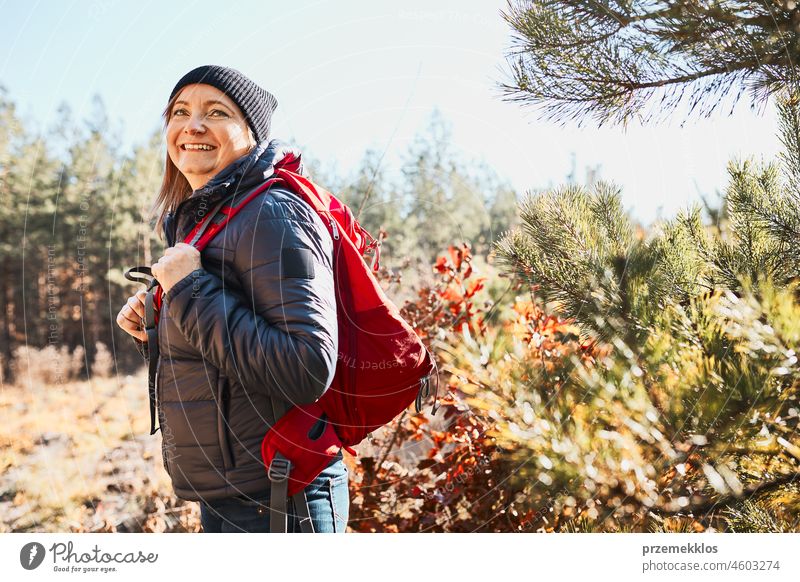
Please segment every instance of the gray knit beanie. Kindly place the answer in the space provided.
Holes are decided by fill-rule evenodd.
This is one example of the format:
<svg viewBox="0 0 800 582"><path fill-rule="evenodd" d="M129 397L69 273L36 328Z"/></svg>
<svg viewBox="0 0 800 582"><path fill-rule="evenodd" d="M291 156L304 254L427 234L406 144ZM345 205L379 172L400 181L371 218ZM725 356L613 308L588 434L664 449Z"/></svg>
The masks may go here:
<svg viewBox="0 0 800 582"><path fill-rule="evenodd" d="M242 112L258 143L269 137L272 114L278 105L276 98L240 72L231 68L214 65L204 65L194 69L182 77L175 86L170 95L170 100L186 85L198 83L210 85L218 89L235 102Z"/></svg>

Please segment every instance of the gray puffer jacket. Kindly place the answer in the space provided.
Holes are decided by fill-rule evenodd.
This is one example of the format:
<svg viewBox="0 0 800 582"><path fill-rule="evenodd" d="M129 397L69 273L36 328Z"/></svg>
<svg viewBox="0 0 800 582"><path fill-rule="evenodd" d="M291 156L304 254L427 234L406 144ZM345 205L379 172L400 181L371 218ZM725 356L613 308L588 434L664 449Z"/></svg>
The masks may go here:
<svg viewBox="0 0 800 582"><path fill-rule="evenodd" d="M158 416L162 431L164 464L179 498L197 501L264 492L270 487L259 448L266 432L292 403L309 403L319 399L332 382L337 360L338 336L332 265L332 241L325 225L314 210L292 192L274 186L248 203L201 253L202 267L175 284L165 295L159 321L159 360L157 380ZM232 192L246 196L273 174L273 163L291 150L275 140L260 145L219 173L205 187L192 193L164 223L168 246L182 240L216 203Z"/></svg>

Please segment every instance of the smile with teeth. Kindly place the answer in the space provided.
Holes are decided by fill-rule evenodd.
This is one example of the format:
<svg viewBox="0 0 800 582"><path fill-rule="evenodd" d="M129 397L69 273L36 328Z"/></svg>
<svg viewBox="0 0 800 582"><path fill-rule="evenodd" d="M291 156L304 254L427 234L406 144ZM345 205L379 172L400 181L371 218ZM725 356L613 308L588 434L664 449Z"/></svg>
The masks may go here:
<svg viewBox="0 0 800 582"><path fill-rule="evenodd" d="M192 151L209 151L215 149L215 146L204 144L182 144L181 149Z"/></svg>

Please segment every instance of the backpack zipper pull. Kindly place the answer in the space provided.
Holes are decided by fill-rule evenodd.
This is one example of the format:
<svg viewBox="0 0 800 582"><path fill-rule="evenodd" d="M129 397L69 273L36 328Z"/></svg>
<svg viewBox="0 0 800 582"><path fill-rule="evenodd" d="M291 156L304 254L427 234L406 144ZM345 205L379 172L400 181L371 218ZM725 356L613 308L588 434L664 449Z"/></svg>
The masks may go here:
<svg viewBox="0 0 800 582"><path fill-rule="evenodd" d="M334 240L339 240L339 233L337 225L335 220L331 215L330 220Z"/></svg>

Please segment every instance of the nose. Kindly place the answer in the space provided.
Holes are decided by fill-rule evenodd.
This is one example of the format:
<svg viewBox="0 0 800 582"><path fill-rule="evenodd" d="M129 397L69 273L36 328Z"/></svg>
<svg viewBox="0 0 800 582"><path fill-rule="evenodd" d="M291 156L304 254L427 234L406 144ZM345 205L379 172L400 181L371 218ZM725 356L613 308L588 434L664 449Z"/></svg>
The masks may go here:
<svg viewBox="0 0 800 582"><path fill-rule="evenodd" d="M203 117L200 115L194 115L193 113L187 121L184 128L184 132L190 135L194 135L200 133L204 133L206 129L203 122Z"/></svg>

